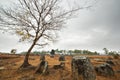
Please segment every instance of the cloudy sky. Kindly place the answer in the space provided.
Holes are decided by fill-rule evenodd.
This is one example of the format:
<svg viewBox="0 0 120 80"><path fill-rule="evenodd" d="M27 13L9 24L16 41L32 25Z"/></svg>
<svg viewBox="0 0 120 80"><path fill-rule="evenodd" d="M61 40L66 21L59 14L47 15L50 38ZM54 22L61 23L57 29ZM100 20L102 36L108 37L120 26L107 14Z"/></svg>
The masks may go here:
<svg viewBox="0 0 120 80"><path fill-rule="evenodd" d="M57 42L45 47L44 49L40 49L36 48L33 50L42 50L59 49L87 49L87 50L103 52L103 48L105 47L109 49L107 50L113 50L120 51L120 14L120 0L98 0L96 5L91 9L87 10L89 9L80 10L79 13L77 13L76 17L67 21L66 28L62 29L59 33L59 37ZM20 43L18 42L19 38L14 35L9 35L9 33L4 33L0 32L0 52L10 52L10 50L14 48L17 49L18 52L25 51L29 48L29 44L27 43ZM10 5L10 4L9 0L0 0L0 4L4 5Z"/></svg>

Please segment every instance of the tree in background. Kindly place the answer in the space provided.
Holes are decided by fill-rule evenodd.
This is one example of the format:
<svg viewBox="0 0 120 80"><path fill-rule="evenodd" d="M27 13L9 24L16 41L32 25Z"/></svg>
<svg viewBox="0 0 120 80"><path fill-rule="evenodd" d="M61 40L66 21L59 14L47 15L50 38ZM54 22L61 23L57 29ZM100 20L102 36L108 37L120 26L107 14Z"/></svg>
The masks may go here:
<svg viewBox="0 0 120 80"><path fill-rule="evenodd" d="M118 52L116 51L110 51L108 55L110 55L114 57L112 58L119 59L119 50Z"/></svg>
<svg viewBox="0 0 120 80"><path fill-rule="evenodd" d="M12 49L11 52L11 54L16 54L17 50L18 49Z"/></svg>
<svg viewBox="0 0 120 80"><path fill-rule="evenodd" d="M108 56L109 52L107 48L103 48L103 49L106 55L107 54Z"/></svg>
<svg viewBox="0 0 120 80"><path fill-rule="evenodd" d="M82 9L91 7L91 5L90 5L79 7L77 6L76 8L75 6L70 8L65 9L61 4L63 2L60 0L18 0L18 4L17 2L14 7L6 8L1 8L0 11L0 25L1 25L0 29L5 30L11 31L13 34L13 32L19 36L20 36L20 41L27 41L31 43L31 45L26 54L24 60L23 64L19 67L22 68L24 68L30 66L29 62L28 61L29 55L36 44L37 45L43 47L43 46L48 45L48 43L55 41L56 37L57 39L56 31L58 31L62 29L65 22L67 20L71 18L72 18L73 13L74 13L79 10Z"/></svg>

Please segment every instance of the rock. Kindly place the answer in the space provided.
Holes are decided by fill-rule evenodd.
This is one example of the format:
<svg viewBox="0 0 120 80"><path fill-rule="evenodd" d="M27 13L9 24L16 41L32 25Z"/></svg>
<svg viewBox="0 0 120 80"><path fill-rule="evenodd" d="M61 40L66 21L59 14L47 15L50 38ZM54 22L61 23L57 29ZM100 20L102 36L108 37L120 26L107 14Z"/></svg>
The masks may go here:
<svg viewBox="0 0 120 80"><path fill-rule="evenodd" d="M50 53L50 57L53 58L54 58L55 52L55 50L53 48Z"/></svg>
<svg viewBox="0 0 120 80"><path fill-rule="evenodd" d="M62 55L60 55L59 59L60 63L60 67L64 69L65 65L65 57L62 53Z"/></svg>
<svg viewBox="0 0 120 80"><path fill-rule="evenodd" d="M82 56L77 56L73 57L71 64L72 70L72 72L73 80L95 80L96 79L96 75L95 74L93 65L91 63L89 58Z"/></svg>
<svg viewBox="0 0 120 80"><path fill-rule="evenodd" d="M35 73L46 74L48 73L48 62L46 61L41 61L36 70L35 69Z"/></svg>
<svg viewBox="0 0 120 80"><path fill-rule="evenodd" d="M112 60L108 60L105 62L111 65L111 66L115 66L115 65Z"/></svg>
<svg viewBox="0 0 120 80"><path fill-rule="evenodd" d="M100 65L99 65L95 67L95 69L98 75L99 74L105 76L114 76L114 72L112 67L107 63L105 63Z"/></svg>
<svg viewBox="0 0 120 80"><path fill-rule="evenodd" d="M63 54L61 56L60 54L59 61L65 61L65 57Z"/></svg>

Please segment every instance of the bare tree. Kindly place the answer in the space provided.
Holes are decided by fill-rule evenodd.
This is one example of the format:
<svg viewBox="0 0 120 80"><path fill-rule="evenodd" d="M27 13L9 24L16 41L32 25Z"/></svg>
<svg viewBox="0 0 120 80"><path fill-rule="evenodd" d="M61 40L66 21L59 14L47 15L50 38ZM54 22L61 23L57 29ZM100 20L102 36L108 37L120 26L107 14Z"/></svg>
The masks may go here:
<svg viewBox="0 0 120 80"><path fill-rule="evenodd" d="M56 38L56 31L60 30L63 26L66 20L69 19L70 19L74 12L78 11L79 10L84 8L88 8L92 6L80 7L79 7L68 9L64 9L59 5L61 2L61 0L18 0L17 6L16 4L15 7L9 8L1 8L0 11L0 24L2 27L0 29L7 30L14 32L18 35L20 36L20 41L30 41L32 43L25 56L25 58L23 64L22 63L21 68L23 68L31 65L29 63L28 61L29 55L30 54L32 50L35 45L42 46L48 45L49 41L54 41Z"/></svg>

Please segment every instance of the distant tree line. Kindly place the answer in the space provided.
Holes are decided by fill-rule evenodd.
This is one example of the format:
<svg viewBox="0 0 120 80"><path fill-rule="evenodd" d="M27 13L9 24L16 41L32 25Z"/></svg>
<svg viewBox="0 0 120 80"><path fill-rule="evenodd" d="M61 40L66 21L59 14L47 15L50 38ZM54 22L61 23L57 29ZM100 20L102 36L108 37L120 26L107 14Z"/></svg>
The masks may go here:
<svg viewBox="0 0 120 80"><path fill-rule="evenodd" d="M119 56L120 52L118 51L110 51L106 48L103 48L105 54L107 55L111 55L118 54Z"/></svg>
<svg viewBox="0 0 120 80"><path fill-rule="evenodd" d="M120 52L118 51L110 51L106 48L103 48L104 51L106 55L110 55L114 57L115 59L119 58L120 54Z"/></svg>
<svg viewBox="0 0 120 80"><path fill-rule="evenodd" d="M99 55L99 53L95 51L96 52L94 52L87 50L77 50L79 49L71 50L63 50L55 49L55 53L58 54L70 54L68 55L75 54L79 54L92 55ZM49 54L51 52L49 51L34 51L30 54ZM19 54L26 54L28 52L22 52Z"/></svg>
<svg viewBox="0 0 120 80"><path fill-rule="evenodd" d="M87 50L80 50L76 49L74 50L69 50L68 52L76 54L80 54L91 55L99 55L99 53L95 51L96 52L94 52Z"/></svg>
<svg viewBox="0 0 120 80"><path fill-rule="evenodd" d="M65 50L55 49L55 53L58 54L79 54L92 55L99 55L101 54L96 51L92 52L94 51L84 50L75 49L73 50ZM109 55L113 55L118 54L119 56L120 52L118 51L110 51L106 48L103 48L104 52L104 54ZM43 50L44 51L36 51L30 52L33 54L49 54L50 52L51 51L47 51ZM26 51L19 53L21 54L26 54L27 52L28 51L24 52Z"/></svg>

